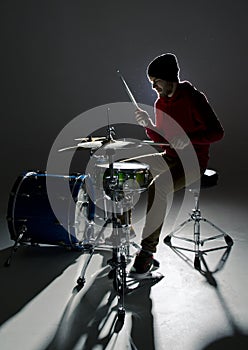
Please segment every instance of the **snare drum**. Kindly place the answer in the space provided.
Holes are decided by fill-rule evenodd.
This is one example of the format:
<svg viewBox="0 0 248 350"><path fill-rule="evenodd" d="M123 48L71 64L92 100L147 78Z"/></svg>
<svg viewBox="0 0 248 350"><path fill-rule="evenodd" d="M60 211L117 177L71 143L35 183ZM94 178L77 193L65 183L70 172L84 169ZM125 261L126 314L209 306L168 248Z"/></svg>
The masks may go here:
<svg viewBox="0 0 248 350"><path fill-rule="evenodd" d="M146 164L135 162L113 162L113 177L111 180L111 170L110 172L109 164L105 163L101 164L96 164L96 183L99 187L104 189L106 192L109 188L114 190L123 192L126 191L138 191L142 192L146 189L149 183L150 175L149 170L149 166Z"/></svg>
<svg viewBox="0 0 248 350"><path fill-rule="evenodd" d="M7 215L8 226L10 233L11 239L17 240L20 234L24 234L20 242L25 242L69 246L75 247L81 243L84 237L85 231L89 222L94 219L94 206L93 202L86 193L85 179L86 175L75 174L68 176L47 174L44 172L31 171L19 176L13 186L9 199ZM60 217L64 217L67 222L67 229L57 219L50 205L46 188L46 184L47 176L51 180L56 192L55 204L60 213ZM69 181L69 185L71 193L71 198L66 198L59 193L59 185L65 181ZM77 206L70 205L73 200Z"/></svg>

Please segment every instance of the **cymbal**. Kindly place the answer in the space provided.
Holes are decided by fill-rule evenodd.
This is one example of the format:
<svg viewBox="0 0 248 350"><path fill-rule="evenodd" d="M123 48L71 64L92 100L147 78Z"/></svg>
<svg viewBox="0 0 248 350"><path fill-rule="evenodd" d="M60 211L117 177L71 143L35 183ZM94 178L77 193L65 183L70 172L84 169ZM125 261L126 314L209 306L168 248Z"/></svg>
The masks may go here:
<svg viewBox="0 0 248 350"><path fill-rule="evenodd" d="M123 149L127 149L141 147L141 144L136 142L131 141L119 140L112 140L105 144L104 145L104 149L107 150L114 149L112 150Z"/></svg>
<svg viewBox="0 0 248 350"><path fill-rule="evenodd" d="M103 137L101 141L101 139L90 141L81 142L74 146L70 146L59 150L59 152L70 150L80 149L85 150L87 149L96 150L103 146L104 151L105 150L111 150L124 149L137 148L143 146L141 145L160 146L169 146L169 143L159 143L148 140L138 141L136 141L114 140L114 139L107 141L105 137Z"/></svg>
<svg viewBox="0 0 248 350"><path fill-rule="evenodd" d="M101 137L88 137L76 138L73 140L84 142L91 142L91 141L93 142L101 140L107 140L107 138L103 136Z"/></svg>
<svg viewBox="0 0 248 350"><path fill-rule="evenodd" d="M90 150L88 149L96 150L102 146L102 141L94 141L90 142L86 142L78 143L77 145L73 146L71 146L57 150L60 152L71 150L81 149L82 150Z"/></svg>
<svg viewBox="0 0 248 350"><path fill-rule="evenodd" d="M101 142L103 141L88 141L90 142L85 142L79 143L78 142L77 147L81 148L90 149L97 149L101 147L103 143Z"/></svg>
<svg viewBox="0 0 248 350"><path fill-rule="evenodd" d="M141 144L135 142L119 140L112 140L105 142L98 140L100 141L81 142L74 146L70 146L59 150L59 152L70 150L81 149L87 149L96 150L103 146L103 150L107 150L128 149L133 148L141 147Z"/></svg>

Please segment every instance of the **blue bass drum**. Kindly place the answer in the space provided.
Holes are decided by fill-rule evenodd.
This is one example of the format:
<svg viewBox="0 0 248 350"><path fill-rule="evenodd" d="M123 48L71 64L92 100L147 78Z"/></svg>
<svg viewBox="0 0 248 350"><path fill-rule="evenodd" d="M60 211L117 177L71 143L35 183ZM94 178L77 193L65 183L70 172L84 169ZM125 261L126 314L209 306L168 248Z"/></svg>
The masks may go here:
<svg viewBox="0 0 248 350"><path fill-rule="evenodd" d="M68 246L73 248L80 247L85 240L90 238L87 237L89 228L94 219L95 205L86 191L86 186L85 181L87 177L86 175L75 174L68 176L48 174L40 171L31 171L23 174L17 178L10 194L7 213L7 218L10 235L13 240L17 241L22 233L21 242ZM55 192L58 188L58 193L56 193L55 204L60 216L64 218L63 225L57 219L51 207L48 197L46 186L47 177L54 183ZM64 181L69 181L69 187L72 194L69 199L59 193L59 184ZM74 201L73 205L70 204Z"/></svg>

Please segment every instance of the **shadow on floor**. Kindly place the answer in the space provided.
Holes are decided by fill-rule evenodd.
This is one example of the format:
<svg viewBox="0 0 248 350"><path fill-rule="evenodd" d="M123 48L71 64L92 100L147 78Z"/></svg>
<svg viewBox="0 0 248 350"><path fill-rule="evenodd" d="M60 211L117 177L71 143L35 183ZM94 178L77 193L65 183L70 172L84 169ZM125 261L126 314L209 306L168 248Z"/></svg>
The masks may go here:
<svg viewBox="0 0 248 350"><path fill-rule="evenodd" d="M9 267L5 267L4 264L11 251L11 247L0 251L0 279L5 283L1 283L0 294L1 309L0 318L0 326L19 311L30 301L67 269L70 265L74 264L81 253L74 251L69 251L61 247L53 246L21 246L15 254Z"/></svg>
<svg viewBox="0 0 248 350"><path fill-rule="evenodd" d="M116 294L113 288L113 282L108 277L109 268L106 267L107 261L110 257L110 252L99 252L103 257L102 267L98 273L94 276L94 282L86 292L80 297L84 290L84 288L78 292L76 286L68 303L54 338L46 350L70 350L75 347L86 350L90 350L98 346L104 349L111 345L114 349L119 336L125 336L121 341L124 349L129 343L129 348L134 349L147 349L151 350L155 349L154 340L154 329L152 309L152 301L150 297L151 287L159 280L146 280L139 282L137 288L125 296L126 319L123 326L118 323L117 318L117 310L118 302ZM124 327L128 324L128 330Z"/></svg>
<svg viewBox="0 0 248 350"><path fill-rule="evenodd" d="M197 270L203 276L204 276L208 284L214 288L217 298L224 312L228 322L232 330L233 335L227 336L213 341L200 350L218 350L227 349L244 350L248 349L248 336L244 334L237 324L235 318L231 312L229 307L222 293L219 285L217 280L214 276L215 274L223 269L230 255L232 247L225 247L221 248L222 254L220 254L219 258L215 267L210 269L208 263L203 254L201 257L201 264L196 267L193 260L188 257L187 255L182 252L181 248L170 246L173 251L192 268ZM210 252L212 251L210 248Z"/></svg>
<svg viewBox="0 0 248 350"><path fill-rule="evenodd" d="M248 348L248 335L238 334L237 335L225 337L214 341L203 348L202 350L219 350L228 349L243 350L247 350Z"/></svg>

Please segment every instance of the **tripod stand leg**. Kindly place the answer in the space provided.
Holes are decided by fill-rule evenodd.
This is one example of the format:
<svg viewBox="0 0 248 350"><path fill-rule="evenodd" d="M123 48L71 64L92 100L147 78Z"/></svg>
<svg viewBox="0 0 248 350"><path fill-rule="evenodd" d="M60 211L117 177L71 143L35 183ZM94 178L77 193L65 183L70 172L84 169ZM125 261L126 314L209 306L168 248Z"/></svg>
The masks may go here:
<svg viewBox="0 0 248 350"><path fill-rule="evenodd" d="M193 221L193 220L194 219L190 218L186 220L174 229L170 234L165 237L163 241L164 243L165 244L171 247L172 245L171 240L173 237L182 240L191 242L194 240L190 239L176 235L176 234L189 224L189 223Z"/></svg>
<svg viewBox="0 0 248 350"><path fill-rule="evenodd" d="M113 279L113 287L116 292L117 292L118 302L118 320L122 322L124 322L125 314L125 309L124 302L125 294L127 290L127 286L126 277L127 276L126 269L126 255L122 252L120 252L120 247L115 247L117 248L113 248L113 255L112 259L109 260L109 263L112 268L112 269L109 274L109 278Z"/></svg>
<svg viewBox="0 0 248 350"><path fill-rule="evenodd" d="M123 323L125 318L125 308L123 307L119 307L118 310L118 320Z"/></svg>
<svg viewBox="0 0 248 350"><path fill-rule="evenodd" d="M92 258L94 253L94 249L92 247L92 251L91 249L89 256L88 254L87 260L86 260L81 273L78 279L77 280L77 285L78 289L81 289L84 285L86 280L85 279L86 270Z"/></svg>
<svg viewBox="0 0 248 350"><path fill-rule="evenodd" d="M194 261L194 267L196 270L201 271L201 263L199 255L196 255Z"/></svg>
<svg viewBox="0 0 248 350"><path fill-rule="evenodd" d="M232 243L234 243L231 237L223 230L213 223L207 219L206 218L202 218L203 221L207 223L215 229L221 233L218 235L212 236L201 241L204 243L207 241L210 241L218 238L223 237L225 241L229 248L230 247L234 244Z"/></svg>
<svg viewBox="0 0 248 350"><path fill-rule="evenodd" d="M16 251L17 251L18 247L19 244L23 236L27 229L26 230L26 226L24 226L20 229L18 237L16 239L14 244L12 248L9 256L5 262L4 265L5 267L9 267L13 256Z"/></svg>
<svg viewBox="0 0 248 350"><path fill-rule="evenodd" d="M118 286L118 296L119 300L118 307L118 320L122 322L124 322L125 315L125 311L124 300L126 289L126 259L124 255L122 254L121 253L120 260L120 264L117 270L117 274L116 274Z"/></svg>
<svg viewBox="0 0 248 350"><path fill-rule="evenodd" d="M194 222L194 242L195 256L194 265L195 269L199 270L201 269L200 260L200 220L197 220L197 218Z"/></svg>

